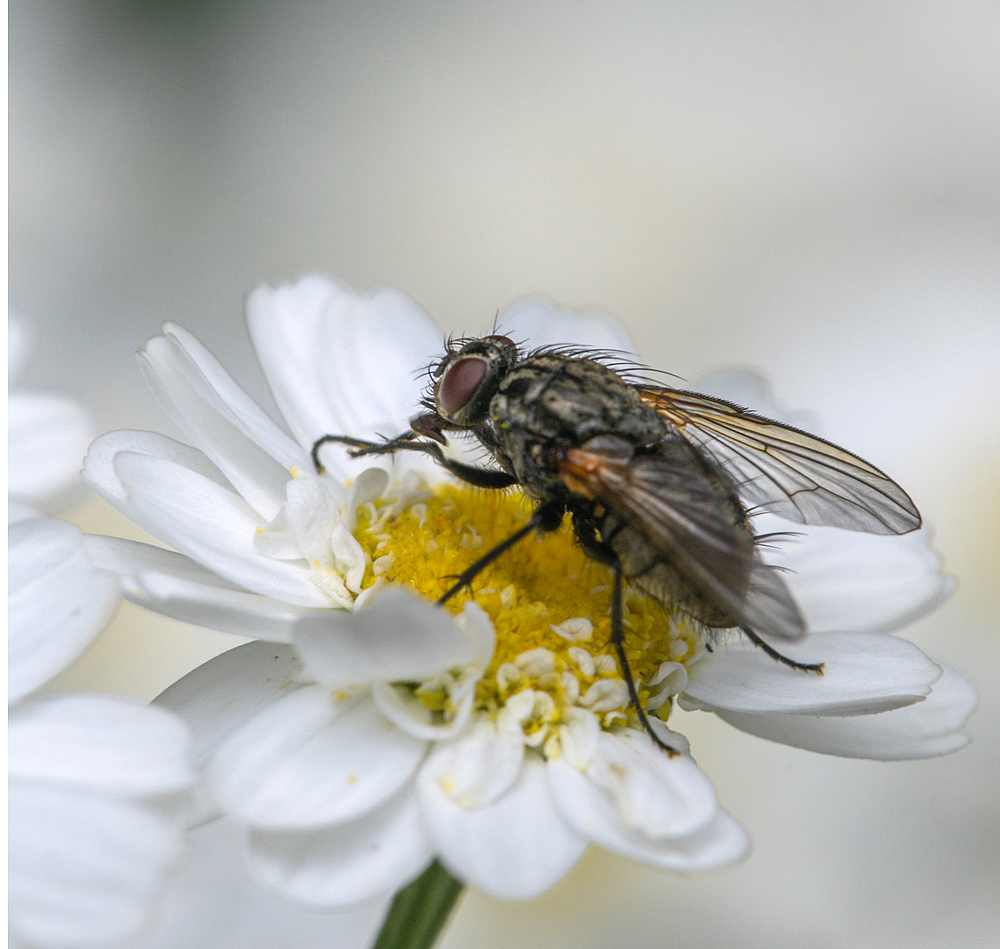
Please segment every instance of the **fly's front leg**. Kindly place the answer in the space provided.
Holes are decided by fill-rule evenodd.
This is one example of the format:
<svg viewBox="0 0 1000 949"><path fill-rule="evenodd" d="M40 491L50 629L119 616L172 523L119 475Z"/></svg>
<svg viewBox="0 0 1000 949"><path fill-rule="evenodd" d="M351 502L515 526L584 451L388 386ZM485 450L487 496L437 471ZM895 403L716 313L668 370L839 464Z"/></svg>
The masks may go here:
<svg viewBox="0 0 1000 949"><path fill-rule="evenodd" d="M350 448L349 454L354 458L395 453L402 450L417 451L430 455L437 463L463 481L478 487L493 489L504 489L517 484L516 478L498 469L481 468L459 462L444 455L440 444L435 441L418 440L418 432L411 431L380 443L346 436L325 435L314 443L311 454L316 470L319 474L325 473L325 468L319 458L319 451L322 446L329 443L343 444Z"/></svg>
<svg viewBox="0 0 1000 949"><path fill-rule="evenodd" d="M319 459L319 451L324 445L332 443L347 445L351 450L349 454L353 457L360 457L369 455L388 454L405 449L434 452L428 449L437 447L429 444L422 447L420 443L413 440L417 438L416 432L410 431L393 438L378 442L331 434L324 435L313 444L311 455L317 473L321 474L325 473L325 467Z"/></svg>

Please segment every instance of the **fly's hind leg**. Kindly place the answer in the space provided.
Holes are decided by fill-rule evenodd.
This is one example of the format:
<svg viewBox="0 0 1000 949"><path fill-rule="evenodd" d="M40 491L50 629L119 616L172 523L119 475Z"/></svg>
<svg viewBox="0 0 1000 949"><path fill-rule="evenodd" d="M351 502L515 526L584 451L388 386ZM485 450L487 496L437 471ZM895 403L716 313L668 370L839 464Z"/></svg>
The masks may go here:
<svg viewBox="0 0 1000 949"><path fill-rule="evenodd" d="M631 703L636 712L640 723L655 745L664 751L671 757L678 755L679 751L666 743L655 732L640 702L634 679L624 648L624 630L622 612L622 574L620 565L615 564L613 568L614 572L613 592L611 609L612 641L626 685Z"/></svg>
<svg viewBox="0 0 1000 949"><path fill-rule="evenodd" d="M623 581L621 564L618 557L608 543L600 538L592 519L583 512L574 511L573 524L578 541L586 554L596 560L609 566L614 573L611 609L611 639L628 692L630 701L643 728L655 745L673 757L681 753L662 740L653 729L645 711L641 706L634 678L624 648L623 599Z"/></svg>
<svg viewBox="0 0 1000 949"><path fill-rule="evenodd" d="M823 675L824 663L803 663L792 659L780 653L760 637L756 632L746 625L741 625L739 630L756 646L760 648L771 658L793 669L809 672L814 672L818 675Z"/></svg>

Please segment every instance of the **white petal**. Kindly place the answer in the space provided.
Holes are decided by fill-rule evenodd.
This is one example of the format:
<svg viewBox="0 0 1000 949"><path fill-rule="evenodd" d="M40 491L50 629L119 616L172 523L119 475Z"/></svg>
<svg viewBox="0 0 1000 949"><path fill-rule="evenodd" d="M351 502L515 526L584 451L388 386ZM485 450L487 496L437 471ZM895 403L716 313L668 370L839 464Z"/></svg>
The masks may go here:
<svg viewBox="0 0 1000 949"><path fill-rule="evenodd" d="M731 368L714 371L699 377L692 382L690 388L694 391L727 401L788 425L819 434L819 422L815 414L807 410L792 409L776 400L769 380L757 371L744 368Z"/></svg>
<svg viewBox="0 0 1000 949"><path fill-rule="evenodd" d="M422 769L420 781L422 785L433 782L437 793L443 794L462 808L473 809L492 803L509 790L521 773L525 752L522 734L519 729L502 727L490 721L481 721L476 723L470 734L456 740L440 744L433 751Z"/></svg>
<svg viewBox="0 0 1000 949"><path fill-rule="evenodd" d="M84 462L83 478L88 484L117 509L128 516L128 493L120 478L115 466L115 460L120 453L131 452L171 461L201 475L221 487L228 489L230 484L201 451L159 433L131 430L118 430L106 433L95 440L91 445Z"/></svg>
<svg viewBox="0 0 1000 949"><path fill-rule="evenodd" d="M17 500L9 495L7 504L8 516L8 525L31 519L41 519L45 517L44 513L37 507Z"/></svg>
<svg viewBox="0 0 1000 949"><path fill-rule="evenodd" d="M118 797L164 795L179 792L193 784L194 776L189 763L189 740L187 730L179 719L162 708L149 707L118 696L69 694L31 697L11 710L9 738L9 770L12 779L71 783Z"/></svg>
<svg viewBox="0 0 1000 949"><path fill-rule="evenodd" d="M455 622L463 631L469 639L473 646L473 655L469 663L484 671L492 660L496 639L496 630L487 613L476 602L470 601L463 608L462 612L455 616Z"/></svg>
<svg viewBox="0 0 1000 949"><path fill-rule="evenodd" d="M163 885L163 872L179 850L179 835L156 810L131 802L104 798L64 788L14 782L9 791L9 881L11 934L27 944L51 947L106 946L143 926Z"/></svg>
<svg viewBox="0 0 1000 949"><path fill-rule="evenodd" d="M33 519L10 525L8 529L8 616L9 630L8 701L15 701L45 682L76 658L106 625L118 604L119 588L113 574L96 568L87 557L82 533L67 523L53 520Z"/></svg>
<svg viewBox="0 0 1000 949"><path fill-rule="evenodd" d="M301 606L312 607L331 606L332 602L315 584L305 563L273 560L259 555L253 543L254 535L265 526L258 515L238 494L220 487L213 481L172 461L137 453L121 452L115 458L115 469L128 495L125 513L159 539L246 589Z"/></svg>
<svg viewBox="0 0 1000 949"><path fill-rule="evenodd" d="M35 341L35 329L31 322L8 307L8 386L13 384L21 372Z"/></svg>
<svg viewBox="0 0 1000 949"><path fill-rule="evenodd" d="M584 770L560 758L549 763L549 773L554 796L566 820L581 833L611 849L623 850L637 840L659 840L691 834L706 826L713 820L718 809L714 789L707 778L688 755L670 756L655 745L647 735L630 729L618 735L602 733L595 754Z"/></svg>
<svg viewBox="0 0 1000 949"><path fill-rule="evenodd" d="M209 397L244 434L287 470L296 467L307 467L310 463L308 453L271 419L251 397L238 385L215 358L192 333L173 323L168 323L163 327L166 334L200 372L210 387Z"/></svg>
<svg viewBox="0 0 1000 949"><path fill-rule="evenodd" d="M408 788L395 798L362 818L335 827L314 829L304 833L252 831L250 835L250 869L260 881L289 899L316 909L350 907L399 890L414 880L429 864L433 855L428 837L422 825L412 790Z"/></svg>
<svg viewBox="0 0 1000 949"><path fill-rule="evenodd" d="M454 737L464 731L470 721L475 695L475 680L470 679L464 683L448 719L440 722L434 720L429 708L414 695L408 686L401 686L389 683L373 683L372 696L383 715L397 727L411 735L425 741L443 741Z"/></svg>
<svg viewBox="0 0 1000 949"><path fill-rule="evenodd" d="M293 441L285 435L286 449L283 453L289 464L282 464L249 437L232 412L175 336L171 335L151 339L139 354L140 364L154 393L174 420L255 510L268 520L274 516L284 499L285 485L291 468L303 468L308 462L307 457ZM214 363L219 385L232 391L233 395L249 405L254 405L209 354L203 351L203 358ZM189 337L192 346L200 346L193 337ZM255 414L265 418L258 408ZM271 422L271 429L280 432Z"/></svg>
<svg viewBox="0 0 1000 949"><path fill-rule="evenodd" d="M466 665L475 657L475 641L454 620L449 613L403 588L393 587L378 596L368 608L350 613L330 610L328 614L306 617L296 623L294 640L311 676L331 689L381 681L418 681L443 671Z"/></svg>
<svg viewBox="0 0 1000 949"><path fill-rule="evenodd" d="M226 820L215 820L186 835L188 853L173 873L156 925L128 949L318 949L361 949L372 945L387 908L386 901L374 901L356 909L333 914L315 912L296 905L252 882L244 866L245 832Z"/></svg>
<svg viewBox="0 0 1000 949"><path fill-rule="evenodd" d="M558 307L550 300L540 297L530 297L515 303L503 311L498 322L499 330L519 342L525 341L530 348L551 345L568 345L620 352L627 358L635 353L634 343L624 327L610 315L598 310L569 310Z"/></svg>
<svg viewBox="0 0 1000 949"><path fill-rule="evenodd" d="M741 860L749 851L750 841L742 827L725 811L717 810L711 821L699 830L687 835L657 839L626 833L619 836L613 843L604 843L608 848L631 858L668 870L687 873L723 867Z"/></svg>
<svg viewBox="0 0 1000 949"><path fill-rule="evenodd" d="M218 749L205 775L210 795L222 809L261 829L303 829L349 821L381 805L410 779L424 755L427 744L400 731L381 714L369 695L338 698L320 686L311 686L278 700L227 738Z"/></svg>
<svg viewBox="0 0 1000 949"><path fill-rule="evenodd" d="M782 644L781 651L797 661L826 663L823 675L793 669L773 660L745 639L719 644L691 667L685 693L678 700L682 708L761 713L774 712L821 715L865 715L909 705L924 698L941 674L941 668L910 643L890 636L862 633L831 633L808 636L802 643Z"/></svg>
<svg viewBox="0 0 1000 949"><path fill-rule="evenodd" d="M50 391L21 389L8 393L8 493L24 501L51 508L82 487L79 476L87 446L98 433L98 427L91 413L74 397Z"/></svg>
<svg viewBox="0 0 1000 949"><path fill-rule="evenodd" d="M203 664L176 682L154 700L154 704L175 711L187 723L193 738L194 759L199 768L223 740L279 698L301 688L300 677L302 666L289 646L262 642L252 642L232 649Z"/></svg>
<svg viewBox="0 0 1000 949"><path fill-rule="evenodd" d="M421 812L441 861L455 877L501 899L528 899L539 895L552 886L570 870L586 848L587 841L565 823L551 796L544 763L533 754L526 758L517 781L504 795L485 806L473 809L460 806L448 795L430 771L423 770L418 780Z"/></svg>
<svg viewBox="0 0 1000 949"><path fill-rule="evenodd" d="M930 696L923 701L910 706L870 716L822 717L782 714L752 714L718 711L718 716L739 729L766 739L831 755L888 760L916 759L948 754L965 746L970 739L960 731L976 706L976 692L971 683L954 670L944 665L944 674L933 686Z"/></svg>
<svg viewBox="0 0 1000 949"><path fill-rule="evenodd" d="M337 501L324 485L325 479L307 472L289 481L286 487L286 502L283 511L303 557L309 562L318 560L327 565L331 564L331 533L338 527L343 529L344 525L336 514Z"/></svg>
<svg viewBox="0 0 1000 949"><path fill-rule="evenodd" d="M408 429L408 419L418 408L422 385L419 375L441 348L441 334L413 302L392 289L376 289L362 296L319 276L307 276L293 284L272 288L262 285L248 299L248 323L257 354L279 406L299 443L308 448L324 434L347 434L369 438L378 433L392 435Z"/></svg>
<svg viewBox="0 0 1000 949"><path fill-rule="evenodd" d="M956 587L953 579L941 572L941 557L930 545L931 531L927 528L904 535L882 536L827 527L803 526L774 517L755 521L756 531L787 530L799 535L775 542L775 550L763 549L764 560L787 569L782 575L805 618L811 633L835 631L894 632L938 607Z"/></svg>
<svg viewBox="0 0 1000 949"><path fill-rule="evenodd" d="M94 564L117 574L123 586L123 596L129 601L158 613L184 622L238 635L273 642L289 642L294 624L298 619L313 612L310 608L296 606L256 593L251 593L211 572L184 555L159 547L119 538L91 535L86 537L87 551Z"/></svg>

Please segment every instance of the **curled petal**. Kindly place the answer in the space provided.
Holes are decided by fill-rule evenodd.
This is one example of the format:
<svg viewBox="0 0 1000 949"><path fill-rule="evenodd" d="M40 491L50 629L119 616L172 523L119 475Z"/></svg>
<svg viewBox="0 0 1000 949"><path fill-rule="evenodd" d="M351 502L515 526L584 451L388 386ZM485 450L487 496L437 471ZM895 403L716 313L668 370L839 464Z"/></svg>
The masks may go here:
<svg viewBox="0 0 1000 949"><path fill-rule="evenodd" d="M389 683L375 683L372 687L372 695L382 714L400 729L424 741L443 741L454 737L464 731L471 717L475 695L476 678L467 677L448 687L449 715L442 720L436 720L432 712L408 686Z"/></svg>
<svg viewBox="0 0 1000 949"><path fill-rule="evenodd" d="M579 768L562 757L547 765L553 794L563 816L581 834L615 852L670 870L691 871L725 865L741 858L749 848L746 834L733 819L718 808L712 785L687 754L671 758L653 744L646 735L629 731L619 736L602 734L593 758L586 768ZM664 740L683 746L676 735L663 734Z"/></svg>
<svg viewBox="0 0 1000 949"><path fill-rule="evenodd" d="M549 763L550 778L557 801L566 819L581 832L608 846L608 833L632 832L654 839L690 834L709 824L718 809L715 794L710 782L688 755L671 756L658 747L643 733L626 729L620 736L602 732L590 762L582 770L561 758Z"/></svg>
<svg viewBox="0 0 1000 949"><path fill-rule="evenodd" d="M193 386L215 407L238 427L243 434L261 448L287 470L309 465L308 453L282 430L238 384L193 334L173 323L166 323L163 329L178 356L186 365L178 366L178 370L184 371Z"/></svg>
<svg viewBox="0 0 1000 949"><path fill-rule="evenodd" d="M423 767L420 780L422 785L433 783L438 791L462 808L473 809L492 803L509 790L519 776L524 762L524 744L520 730L487 721L476 722L470 733L454 741L443 743L436 747Z"/></svg>
<svg viewBox="0 0 1000 949"><path fill-rule="evenodd" d="M167 335L150 339L139 355L140 364L152 389L168 413L225 476L230 483L263 518L268 519L274 516L284 497L284 488L290 469L306 467L308 459L298 445L280 431L233 381L217 362L194 337L177 327L167 325ZM248 427L281 453L284 463L280 462L247 434ZM233 404L232 408L218 390L222 389ZM194 352L200 357L201 366L191 357ZM206 376L203 367L212 373L212 381Z"/></svg>
<svg viewBox="0 0 1000 949"><path fill-rule="evenodd" d="M260 555L253 544L255 534L265 526L257 513L239 495L218 485L202 475L172 461L123 451L115 457L115 468L128 495L126 514L157 537L201 564L211 565L212 569L248 590L259 592L277 599L307 607L331 606L331 600L317 588L305 563L276 560Z"/></svg>
<svg viewBox="0 0 1000 949"><path fill-rule="evenodd" d="M165 459L198 474L224 488L228 488L229 484L221 473L202 452L195 448L158 433L130 430L118 430L103 434L92 443L84 461L83 478L94 490L121 512L133 519L128 507L128 491L121 479L115 465L117 455L127 452L147 455L155 459Z"/></svg>
<svg viewBox="0 0 1000 949"><path fill-rule="evenodd" d="M825 663L822 675L790 668L773 660L744 639L718 645L713 653L704 655L691 669L685 693L678 698L681 708L759 713L765 712L822 715L867 715L912 704L924 698L941 674L941 668L910 643L885 635L858 633L832 633L809 636L802 643L782 644L782 652L799 661Z"/></svg>
<svg viewBox="0 0 1000 949"><path fill-rule="evenodd" d="M297 621L294 636L299 653L316 679L332 689L383 681L419 681L441 672L468 664L476 654L474 639L458 625L448 613L402 588L390 588L374 600L370 607L351 613L331 610L326 614L307 617Z"/></svg>

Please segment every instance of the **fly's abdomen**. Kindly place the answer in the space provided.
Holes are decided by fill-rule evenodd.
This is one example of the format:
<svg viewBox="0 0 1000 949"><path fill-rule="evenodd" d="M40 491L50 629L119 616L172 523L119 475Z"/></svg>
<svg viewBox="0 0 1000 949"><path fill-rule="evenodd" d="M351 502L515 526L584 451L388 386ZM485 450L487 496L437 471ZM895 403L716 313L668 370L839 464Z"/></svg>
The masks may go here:
<svg viewBox="0 0 1000 949"><path fill-rule="evenodd" d="M724 597L711 594L711 581L703 577L692 576L696 569L681 570L677 556L668 554L652 544L639 532L625 525L614 532L609 545L619 560L623 576L631 586L652 597L669 610L675 610L713 628L729 628L737 626L742 622L742 616L732 603L723 603ZM748 590L750 581L750 563L742 564L734 559L729 566L729 581L732 588Z"/></svg>

